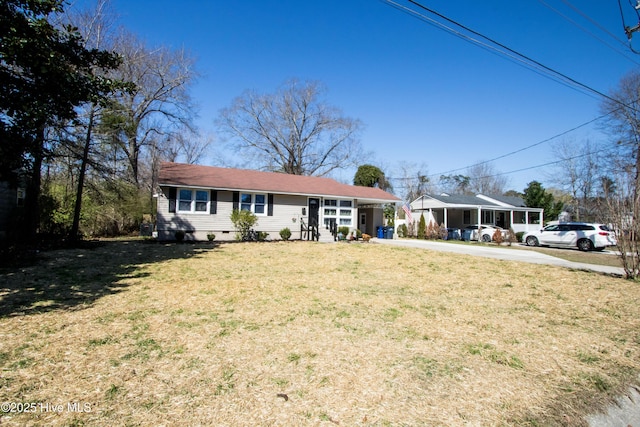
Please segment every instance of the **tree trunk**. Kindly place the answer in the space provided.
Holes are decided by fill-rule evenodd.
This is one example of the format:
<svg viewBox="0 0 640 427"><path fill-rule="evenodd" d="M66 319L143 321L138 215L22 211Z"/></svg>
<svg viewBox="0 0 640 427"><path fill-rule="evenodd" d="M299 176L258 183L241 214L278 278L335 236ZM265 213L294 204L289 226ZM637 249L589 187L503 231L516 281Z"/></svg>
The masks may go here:
<svg viewBox="0 0 640 427"><path fill-rule="evenodd" d="M82 204L82 199L86 169L88 161L91 141L91 137L94 120L95 105L92 105L89 114L89 120L87 128L86 136L80 168L79 172L73 220L70 236L71 241L74 242L79 239L79 226Z"/></svg>
<svg viewBox="0 0 640 427"><path fill-rule="evenodd" d="M39 226L40 215L39 214L39 200L41 192L41 169L43 161L44 133L44 126L41 126L36 136L34 149L31 154L33 158L31 174L30 178L27 184L27 188L25 200L25 213L26 237L27 243L33 244L36 243Z"/></svg>

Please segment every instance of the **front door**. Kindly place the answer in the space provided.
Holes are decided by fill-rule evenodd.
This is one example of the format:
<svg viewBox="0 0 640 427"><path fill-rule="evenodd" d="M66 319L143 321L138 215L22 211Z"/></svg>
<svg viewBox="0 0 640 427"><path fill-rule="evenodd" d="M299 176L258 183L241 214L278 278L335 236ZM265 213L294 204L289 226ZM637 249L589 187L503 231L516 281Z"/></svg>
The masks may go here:
<svg viewBox="0 0 640 427"><path fill-rule="evenodd" d="M319 210L320 200L317 198L308 198L309 220L309 226L318 227L319 223Z"/></svg>

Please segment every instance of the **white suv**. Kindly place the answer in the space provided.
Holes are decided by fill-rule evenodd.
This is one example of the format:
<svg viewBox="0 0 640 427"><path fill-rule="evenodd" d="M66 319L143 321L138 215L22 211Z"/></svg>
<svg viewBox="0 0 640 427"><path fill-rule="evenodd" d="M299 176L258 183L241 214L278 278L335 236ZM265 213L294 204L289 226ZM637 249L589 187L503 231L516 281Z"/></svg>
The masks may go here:
<svg viewBox="0 0 640 427"><path fill-rule="evenodd" d="M603 250L608 246L613 246L617 244L615 234L604 224L569 222L549 225L540 230L526 233L523 237L523 241L529 246L535 246L544 245L564 247L576 247L582 251Z"/></svg>

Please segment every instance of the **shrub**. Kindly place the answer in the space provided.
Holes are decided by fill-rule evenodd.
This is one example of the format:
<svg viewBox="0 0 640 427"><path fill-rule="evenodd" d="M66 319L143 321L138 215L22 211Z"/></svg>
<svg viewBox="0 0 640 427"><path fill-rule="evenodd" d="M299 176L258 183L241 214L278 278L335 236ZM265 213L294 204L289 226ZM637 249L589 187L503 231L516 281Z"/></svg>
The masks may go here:
<svg viewBox="0 0 640 427"><path fill-rule="evenodd" d="M399 237L408 237L408 229L406 224L400 224L402 225L398 226L398 233Z"/></svg>
<svg viewBox="0 0 640 427"><path fill-rule="evenodd" d="M258 219L256 215L249 211L245 210L240 210L234 209L230 217L235 229L237 233L236 238L239 240L244 240L248 237L250 229L257 223Z"/></svg>
<svg viewBox="0 0 640 427"><path fill-rule="evenodd" d="M508 229L506 241L510 247L512 243L518 241L516 234L515 234L513 229L511 227ZM522 235L521 234L520 241L522 237Z"/></svg>
<svg viewBox="0 0 640 427"><path fill-rule="evenodd" d="M286 227L281 230L280 230L279 234L282 240L287 241L290 239L292 233L288 227Z"/></svg>
<svg viewBox="0 0 640 427"><path fill-rule="evenodd" d="M181 242L183 241L185 236L185 232L181 230L177 230L175 233L175 237L176 241Z"/></svg>
<svg viewBox="0 0 640 427"><path fill-rule="evenodd" d="M521 243L525 232L518 232L516 233L515 234L516 240Z"/></svg>
<svg viewBox="0 0 640 427"><path fill-rule="evenodd" d="M493 234L492 237L492 241L493 241L499 245L504 241L503 235L502 234L502 230L498 229L496 229Z"/></svg>
<svg viewBox="0 0 640 427"><path fill-rule="evenodd" d="M213 233L208 233L207 235L207 239L211 242L215 239L216 235Z"/></svg>
<svg viewBox="0 0 640 427"><path fill-rule="evenodd" d="M269 233L263 231L259 231L257 234L257 237L258 241L265 241L269 234Z"/></svg>
<svg viewBox="0 0 640 427"><path fill-rule="evenodd" d="M345 237L347 237L349 233L349 227L345 226L341 226L339 227L338 228L338 233L340 233Z"/></svg>
<svg viewBox="0 0 640 427"><path fill-rule="evenodd" d="M417 237L419 239L424 239L426 236L426 224L423 213L421 215L418 226Z"/></svg>
<svg viewBox="0 0 640 427"><path fill-rule="evenodd" d="M362 234L364 234L360 231L362 230L357 229L355 230L356 232L356 238L358 239L362 238Z"/></svg>

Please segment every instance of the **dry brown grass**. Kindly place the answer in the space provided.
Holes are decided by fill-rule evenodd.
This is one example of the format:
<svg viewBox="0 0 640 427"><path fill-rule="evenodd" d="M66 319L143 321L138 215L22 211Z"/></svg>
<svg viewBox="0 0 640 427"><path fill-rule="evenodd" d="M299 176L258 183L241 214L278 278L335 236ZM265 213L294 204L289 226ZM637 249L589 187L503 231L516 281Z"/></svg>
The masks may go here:
<svg viewBox="0 0 640 427"><path fill-rule="evenodd" d="M420 425L582 425L582 415L598 409L640 373L639 284L594 273L372 244L322 244L310 242L178 245L111 242L95 249L46 252L38 265L5 272L0 276L0 365L0 402L36 403L36 413L1 413L1 425L153 425L341 425L345 426ZM91 412L72 412L66 405L72 402ZM57 414L54 405L65 407Z"/></svg>

